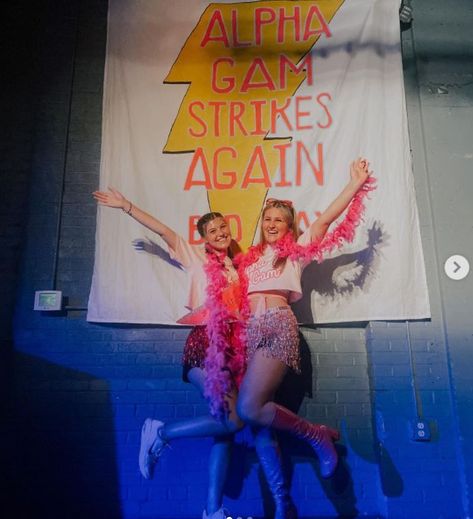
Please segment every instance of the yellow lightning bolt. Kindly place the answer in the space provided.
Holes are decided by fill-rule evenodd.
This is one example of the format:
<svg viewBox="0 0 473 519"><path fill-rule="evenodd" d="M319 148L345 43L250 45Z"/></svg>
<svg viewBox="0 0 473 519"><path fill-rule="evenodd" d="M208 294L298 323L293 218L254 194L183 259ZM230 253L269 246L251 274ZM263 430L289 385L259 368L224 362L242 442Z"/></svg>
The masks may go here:
<svg viewBox="0 0 473 519"><path fill-rule="evenodd" d="M190 83L164 148L164 152L193 152L198 148L202 149L212 168L216 151L226 147L225 153L218 153L218 176L221 186L228 182L230 171L236 180L232 189L217 189L214 184L208 192L209 205L212 211L237 214L241 217L243 239L240 243L244 249L251 244L268 187L263 183L250 183L242 190L242 182L247 174L249 164L253 163L252 178L264 177L261 167L260 154L255 161L254 150L260 146L269 177L273 178L279 166L280 156L274 145L289 142L289 138L267 139L257 131L251 134L255 127L255 106L258 105L260 126L267 129L271 126L270 103L260 102L271 99L280 107L294 93L307 76L305 72L287 74L282 87L280 79L281 53L297 65L315 44L321 34L314 34L304 40L299 33L311 8L316 4L326 22L330 21L344 0L296 1L274 1L267 1L224 4L209 4L181 50L164 83ZM296 23L279 24L276 17L271 23L271 12L294 14L297 5L301 21L299 30ZM234 124L234 135L230 134L229 120L231 111L237 115L239 124ZM255 30L255 10L259 7L262 24ZM268 73L278 88L269 91L267 86ZM231 91L220 92L215 90L225 90L230 80L234 82ZM264 71L254 65L256 60L264 65ZM209 23L218 20L209 34ZM191 117L191 113L198 114L199 122ZM253 86L244 91L245 81ZM238 43L231 37L238 34ZM249 80L248 74L252 67L253 72ZM285 39L281 43L281 30Z"/></svg>

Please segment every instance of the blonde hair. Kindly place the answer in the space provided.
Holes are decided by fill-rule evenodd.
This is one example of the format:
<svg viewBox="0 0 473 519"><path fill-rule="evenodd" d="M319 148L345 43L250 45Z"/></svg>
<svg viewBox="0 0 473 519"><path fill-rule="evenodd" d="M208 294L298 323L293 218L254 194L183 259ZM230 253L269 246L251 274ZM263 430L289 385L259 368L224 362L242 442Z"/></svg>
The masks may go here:
<svg viewBox="0 0 473 519"><path fill-rule="evenodd" d="M283 213L283 217L288 226L288 232L291 232L296 241L300 234L296 218L296 214L291 202L284 200L268 199L262 213L261 219L260 232L260 244L265 246L266 242L264 237L263 228L263 224L265 215L268 210L273 208L278 209Z"/></svg>

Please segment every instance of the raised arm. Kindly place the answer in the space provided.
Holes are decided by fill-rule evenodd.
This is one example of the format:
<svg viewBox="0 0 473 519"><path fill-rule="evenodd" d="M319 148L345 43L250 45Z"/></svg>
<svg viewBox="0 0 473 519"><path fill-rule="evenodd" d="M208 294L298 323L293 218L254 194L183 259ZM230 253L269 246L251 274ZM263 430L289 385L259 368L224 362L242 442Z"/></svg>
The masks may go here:
<svg viewBox="0 0 473 519"><path fill-rule="evenodd" d="M175 251L177 244L177 233L154 217L134 205L128 200L117 190L109 187L108 191L96 191L92 193L99 205L108 207L121 209L141 224L161 236L169 247Z"/></svg>
<svg viewBox="0 0 473 519"><path fill-rule="evenodd" d="M354 196L371 174L369 170L369 164L366 159L359 158L350 164L350 180L343 190L329 206L310 227L311 231L311 237L312 241L323 238L331 224L340 216L350 203Z"/></svg>

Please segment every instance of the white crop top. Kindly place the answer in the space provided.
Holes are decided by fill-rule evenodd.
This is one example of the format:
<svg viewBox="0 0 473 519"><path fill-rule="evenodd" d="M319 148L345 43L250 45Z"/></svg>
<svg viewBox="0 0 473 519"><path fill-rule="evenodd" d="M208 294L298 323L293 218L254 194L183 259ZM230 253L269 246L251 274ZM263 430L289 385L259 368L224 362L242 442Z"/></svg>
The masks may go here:
<svg viewBox="0 0 473 519"><path fill-rule="evenodd" d="M273 267L276 260L276 252L274 248L268 245L260 258L246 269L246 274L248 277L248 293L260 292L276 290L286 290L290 292L288 299L290 304L302 298L301 277L302 271L305 265L303 260L292 260L288 259L282 269ZM310 227L298 238L297 243L301 245L309 245L311 241Z"/></svg>

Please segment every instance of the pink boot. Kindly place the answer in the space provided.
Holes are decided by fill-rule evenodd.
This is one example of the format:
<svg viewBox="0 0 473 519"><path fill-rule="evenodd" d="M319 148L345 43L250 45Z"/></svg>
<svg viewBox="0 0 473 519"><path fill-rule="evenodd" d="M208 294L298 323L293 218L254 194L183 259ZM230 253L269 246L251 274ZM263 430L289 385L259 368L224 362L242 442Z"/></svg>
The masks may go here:
<svg viewBox="0 0 473 519"><path fill-rule="evenodd" d="M271 426L276 429L288 431L297 437L306 441L313 447L320 461L320 468L322 477L327 478L331 477L335 472L338 462L338 455L333 442L339 440L339 432L324 425L314 424L296 415L287 409L275 404L276 410Z"/></svg>

